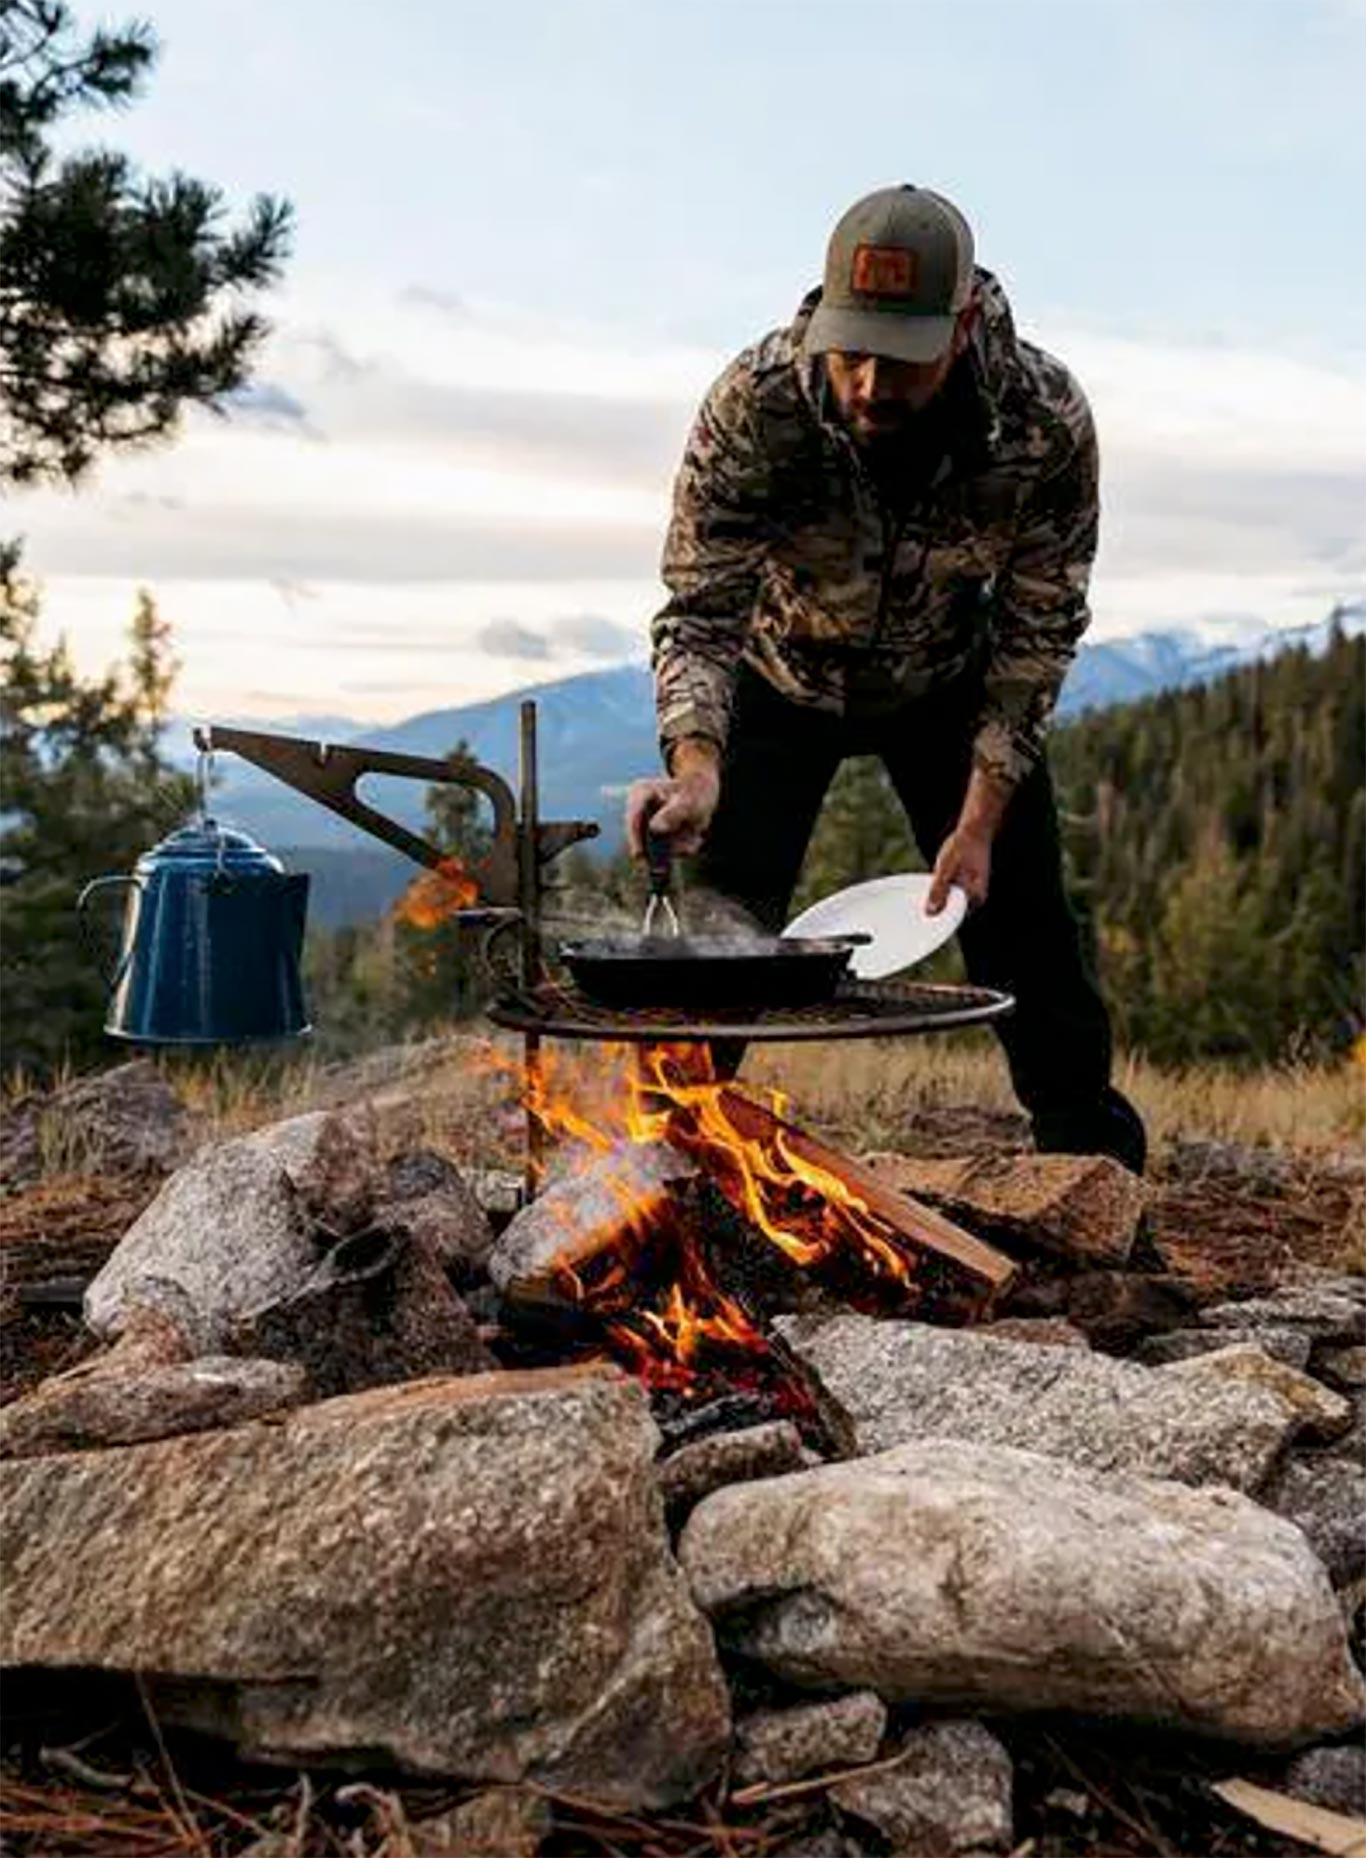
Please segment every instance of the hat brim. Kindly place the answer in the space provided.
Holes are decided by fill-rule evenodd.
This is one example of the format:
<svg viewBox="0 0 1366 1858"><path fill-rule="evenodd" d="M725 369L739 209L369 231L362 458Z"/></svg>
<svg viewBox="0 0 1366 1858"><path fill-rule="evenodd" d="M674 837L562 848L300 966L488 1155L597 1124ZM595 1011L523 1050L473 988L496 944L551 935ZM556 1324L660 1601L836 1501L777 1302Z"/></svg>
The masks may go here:
<svg viewBox="0 0 1366 1858"><path fill-rule="evenodd" d="M907 314L903 312L847 309L816 305L802 340L805 352L815 354L836 350L877 355L912 362L929 362L939 359L950 346L957 318L952 314L937 316Z"/></svg>

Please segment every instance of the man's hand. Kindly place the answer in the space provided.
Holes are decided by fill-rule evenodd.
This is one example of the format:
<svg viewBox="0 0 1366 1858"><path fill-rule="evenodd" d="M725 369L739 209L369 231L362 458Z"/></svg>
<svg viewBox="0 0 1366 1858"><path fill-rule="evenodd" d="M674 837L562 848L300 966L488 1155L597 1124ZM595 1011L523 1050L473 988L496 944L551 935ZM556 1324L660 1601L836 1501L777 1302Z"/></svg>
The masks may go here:
<svg viewBox="0 0 1366 1858"><path fill-rule="evenodd" d="M720 755L716 744L706 737L684 737L672 750L672 773L635 782L628 791L626 815L627 842L634 857L643 857L645 832L668 839L675 854L688 855L698 850L704 841L718 802L720 789Z"/></svg>
<svg viewBox="0 0 1366 1858"><path fill-rule="evenodd" d="M957 824L940 848L934 864L925 914L933 916L941 912L947 900L950 885L957 884L964 890L971 908L985 902L990 882L992 844L1005 813L1012 790L975 765Z"/></svg>
<svg viewBox="0 0 1366 1858"><path fill-rule="evenodd" d="M933 916L941 912L947 901L950 886L956 884L965 891L970 907L976 907L985 900L989 889L991 860L991 837L983 832L964 829L960 824L943 843L934 864L931 885L925 907L927 915Z"/></svg>

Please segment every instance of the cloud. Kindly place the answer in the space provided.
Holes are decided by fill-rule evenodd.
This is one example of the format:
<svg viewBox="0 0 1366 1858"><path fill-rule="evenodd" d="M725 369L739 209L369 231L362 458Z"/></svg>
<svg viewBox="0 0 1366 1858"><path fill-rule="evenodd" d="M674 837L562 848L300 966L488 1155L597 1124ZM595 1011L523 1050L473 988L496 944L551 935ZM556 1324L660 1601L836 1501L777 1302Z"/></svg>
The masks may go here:
<svg viewBox="0 0 1366 1858"><path fill-rule="evenodd" d="M724 358L574 342L513 316L500 328L474 312L465 320L388 297L382 314L354 317L349 299L329 316L286 319L249 417L191 420L176 447L105 461L91 489L79 496L39 489L16 501L33 572L65 587L74 645L94 629L99 578L196 589L176 617L189 676L207 663L236 690L245 653L299 651L325 702L328 650L359 678L367 652L378 674L392 676L396 652L437 658L452 681L485 695L522 664L581 667L640 656L668 513L669 488L693 404ZM1346 351L1311 357L1212 343L1157 341L1057 326L1040 335L1080 376L1095 409L1102 453L1102 545L1092 588L1097 637L1245 611L1276 625L1313 621L1366 579L1366 369ZM309 442L309 424L326 429L328 445Z"/></svg>
<svg viewBox="0 0 1366 1858"><path fill-rule="evenodd" d="M608 663L642 655L645 642L644 625L632 627L601 614L585 613L556 618L544 629L539 630L515 618L497 617L485 623L474 636L475 647L489 655L537 661L587 658Z"/></svg>
<svg viewBox="0 0 1366 1858"><path fill-rule="evenodd" d="M469 316L470 310L466 301L456 293L420 284L413 284L406 287L399 293L400 301L437 311L443 315L464 318Z"/></svg>
<svg viewBox="0 0 1366 1858"><path fill-rule="evenodd" d="M132 491L112 498L112 506L126 514L132 513L136 514L149 510L176 512L186 507L184 499L170 493L157 494L141 491Z"/></svg>
<svg viewBox="0 0 1366 1858"><path fill-rule="evenodd" d="M284 578L273 578L269 583L285 605L293 610L303 601L313 600L318 597L316 591L305 583Z"/></svg>
<svg viewBox="0 0 1366 1858"><path fill-rule="evenodd" d="M398 363L355 355L334 333L320 332L309 337L309 345L321 359L322 372L313 393L319 421L333 440L417 448L476 465L492 463L501 469L633 485L666 483L676 468L688 430L693 405L687 400L624 399L615 395L570 391L547 392L521 386L518 372L506 383L464 383L437 380Z"/></svg>
<svg viewBox="0 0 1366 1858"><path fill-rule="evenodd" d="M588 657L606 660L616 660L638 654L643 648L643 628L632 629L604 616L592 614L568 616L553 623L556 645Z"/></svg>
<svg viewBox="0 0 1366 1858"><path fill-rule="evenodd" d="M157 521L149 509L116 521L55 504L29 513L23 525L34 573L79 576L130 576L154 586L171 579L316 583L324 580L377 585L413 582L571 582L652 578L657 565L659 536L654 527L645 524L467 520L424 512L331 513L321 508L241 508L228 503L198 504Z"/></svg>
<svg viewBox="0 0 1366 1858"><path fill-rule="evenodd" d="M481 627L474 640L477 649L491 655L530 660L546 660L552 656L550 643L544 635L511 618L495 618Z"/></svg>
<svg viewBox="0 0 1366 1858"><path fill-rule="evenodd" d="M1366 573L1366 528L1363 474L1216 465L1119 451L1104 470L1101 570L1135 574L1183 569L1237 569L1246 575L1332 568L1348 578Z"/></svg>
<svg viewBox="0 0 1366 1858"><path fill-rule="evenodd" d="M315 433L305 408L301 401L276 382L259 381L244 385L223 398L222 404L232 417L245 423L271 429Z"/></svg>

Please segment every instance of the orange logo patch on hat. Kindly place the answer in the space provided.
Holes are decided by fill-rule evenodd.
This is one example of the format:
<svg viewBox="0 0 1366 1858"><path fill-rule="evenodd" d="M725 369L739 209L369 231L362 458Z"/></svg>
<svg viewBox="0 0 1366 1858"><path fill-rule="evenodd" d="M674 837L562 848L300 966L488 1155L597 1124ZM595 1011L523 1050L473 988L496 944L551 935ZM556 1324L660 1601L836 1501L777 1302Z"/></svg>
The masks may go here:
<svg viewBox="0 0 1366 1858"><path fill-rule="evenodd" d="M852 262L850 288L855 291L876 296L907 296L915 289L918 254L906 248L860 244L855 249Z"/></svg>

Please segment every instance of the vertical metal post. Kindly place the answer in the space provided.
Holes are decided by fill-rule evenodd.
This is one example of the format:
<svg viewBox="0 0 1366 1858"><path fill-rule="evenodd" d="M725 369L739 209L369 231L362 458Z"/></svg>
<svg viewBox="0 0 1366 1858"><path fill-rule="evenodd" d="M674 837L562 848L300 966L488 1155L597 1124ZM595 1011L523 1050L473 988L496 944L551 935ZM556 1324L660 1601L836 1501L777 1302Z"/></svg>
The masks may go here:
<svg viewBox="0 0 1366 1858"><path fill-rule="evenodd" d="M524 987L533 988L544 976L540 937L541 885L539 850L539 807L536 703L528 698L520 705L518 871L521 913L521 976ZM544 1173L543 1128L530 1108L526 1113L525 1197L528 1202L537 1196ZM524 1063L527 1082L538 1096L542 1073L539 1033L524 1033Z"/></svg>

